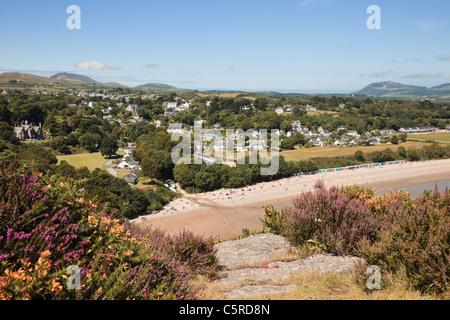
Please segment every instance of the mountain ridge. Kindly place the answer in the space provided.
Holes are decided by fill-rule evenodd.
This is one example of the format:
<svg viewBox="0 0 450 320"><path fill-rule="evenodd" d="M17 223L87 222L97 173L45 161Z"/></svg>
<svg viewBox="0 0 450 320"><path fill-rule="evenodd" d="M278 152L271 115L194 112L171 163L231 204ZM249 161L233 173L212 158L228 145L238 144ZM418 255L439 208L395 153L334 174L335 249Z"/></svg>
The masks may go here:
<svg viewBox="0 0 450 320"><path fill-rule="evenodd" d="M429 88L424 86L408 85L402 83L390 81L386 81L382 82L378 82L372 83L368 85L362 89L352 94L359 94L373 96L386 97L419 96L439 96L450 97L450 83L447 83Z"/></svg>
<svg viewBox="0 0 450 320"><path fill-rule="evenodd" d="M83 87L102 88L108 89L115 88L123 88L153 91L191 91L186 89L181 89L171 85L159 83L148 83L136 86L129 86L114 82L107 82L103 83L95 80L87 76L73 73L61 72L48 77L40 76L31 73L11 72L0 73L0 85L17 85L44 86L52 86L75 87L79 86Z"/></svg>
<svg viewBox="0 0 450 320"><path fill-rule="evenodd" d="M160 83L150 83L134 86L129 86L114 82L107 82L103 83L95 80L87 76L73 73L62 72L48 77L41 76L29 73L13 72L4 72L0 74L0 85L7 86L47 86L61 88L72 88L77 87L95 89L108 89L119 88L140 90L145 91L168 92L174 91L191 92L195 90L183 89L171 85ZM428 88L423 86L409 85L392 81L386 81L371 83L358 91L349 93L355 95L361 95L390 98L421 97L445 98L450 99L450 83L446 83L436 86ZM207 90L204 92L216 92L213 90Z"/></svg>

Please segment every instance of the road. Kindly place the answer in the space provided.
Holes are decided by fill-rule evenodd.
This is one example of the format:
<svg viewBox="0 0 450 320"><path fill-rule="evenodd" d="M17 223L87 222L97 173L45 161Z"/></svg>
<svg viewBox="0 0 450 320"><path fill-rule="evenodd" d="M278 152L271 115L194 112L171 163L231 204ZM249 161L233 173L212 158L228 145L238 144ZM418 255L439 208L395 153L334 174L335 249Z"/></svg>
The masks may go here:
<svg viewBox="0 0 450 320"><path fill-rule="evenodd" d="M113 160L108 161L104 166L104 169L108 171L113 177L118 177L118 175L117 171L112 168L112 166Z"/></svg>

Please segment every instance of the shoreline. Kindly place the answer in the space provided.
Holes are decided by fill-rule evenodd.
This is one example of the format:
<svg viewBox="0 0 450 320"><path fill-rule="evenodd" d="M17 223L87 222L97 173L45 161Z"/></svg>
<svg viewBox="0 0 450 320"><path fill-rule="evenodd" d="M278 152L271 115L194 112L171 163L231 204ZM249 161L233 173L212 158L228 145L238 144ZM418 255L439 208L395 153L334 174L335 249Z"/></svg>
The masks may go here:
<svg viewBox="0 0 450 320"><path fill-rule="evenodd" d="M242 234L242 229L246 228L251 231L260 230L262 226L261 219L264 205L273 204L278 210L291 205L292 199L303 192L312 190L316 181L323 180L326 186L345 186L357 184L363 187L376 188L377 194L384 193L392 189L402 189L407 187L444 181L450 181L450 159L375 167L329 173L322 173L312 176L305 176L286 178L277 181L262 183L252 186L236 189L225 189L199 194L191 195L187 194L171 203L168 207L175 209L137 218L131 222L144 227L156 227L171 233L176 233L184 229L206 236L219 237L222 241Z"/></svg>

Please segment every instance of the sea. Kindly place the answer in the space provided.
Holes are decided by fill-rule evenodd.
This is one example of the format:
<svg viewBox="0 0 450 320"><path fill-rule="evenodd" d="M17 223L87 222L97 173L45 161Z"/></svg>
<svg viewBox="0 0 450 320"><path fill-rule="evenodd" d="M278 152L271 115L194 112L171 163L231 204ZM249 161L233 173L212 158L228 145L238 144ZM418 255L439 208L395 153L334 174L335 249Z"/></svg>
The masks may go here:
<svg viewBox="0 0 450 320"><path fill-rule="evenodd" d="M415 197L421 194L426 190L429 190L434 191L437 183L437 185L439 192L443 192L447 189L445 188L450 188L450 180L446 180L448 181L443 181L424 184L409 186L400 187L394 188L393 189L398 191L403 190L407 192L411 193L412 196Z"/></svg>
<svg viewBox="0 0 450 320"><path fill-rule="evenodd" d="M377 189L376 195L381 195L385 194L390 190L394 190L399 191L403 190L407 192L411 193L412 197L414 198L424 193L424 191L429 190L434 191L436 184L438 188L439 192L445 192L446 188L450 188L450 180L445 180L447 181L443 181L424 184L408 186L398 187L391 187L385 190ZM273 201L272 203L276 209L281 210L288 207L292 207L292 199L283 199L279 201Z"/></svg>

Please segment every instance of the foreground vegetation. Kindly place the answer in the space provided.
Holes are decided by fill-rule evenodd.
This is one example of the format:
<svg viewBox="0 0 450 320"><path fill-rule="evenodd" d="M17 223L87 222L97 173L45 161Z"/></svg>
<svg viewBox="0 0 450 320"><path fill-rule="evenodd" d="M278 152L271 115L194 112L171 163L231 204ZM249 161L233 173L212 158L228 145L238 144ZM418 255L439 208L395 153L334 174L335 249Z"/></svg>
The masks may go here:
<svg viewBox="0 0 450 320"><path fill-rule="evenodd" d="M271 232L285 236L295 245L311 244L320 250L334 255L354 255L364 258L368 265L376 265L381 268L384 282L389 282L389 277L394 275L402 278L413 288L423 293L433 293L448 298L450 274L450 243L449 239L450 221L450 190L443 193L429 191L413 200L408 192L391 192L385 195L376 197L374 189L365 189L357 186L340 189L336 187L326 188L321 181L315 185L315 192L302 193L293 203L293 207L279 211L270 206L265 207L265 217L263 221L265 228ZM368 266L360 266L360 280L363 284L367 276L363 274Z"/></svg>
<svg viewBox="0 0 450 320"><path fill-rule="evenodd" d="M32 171L13 162L9 164L2 162L0 168L0 299L221 299L223 290L212 281L218 271L214 239L208 239L185 232L170 236L158 229L141 230L128 224L120 212L88 199L79 182ZM379 265L383 274L381 291L369 292L365 289L365 266L359 266L352 278L327 274L299 274L285 280L280 284L297 284L297 291L274 297L280 299L422 299L448 298L450 270L449 236L450 218L450 190L443 193L429 191L414 199L408 193L398 192L376 197L374 190L357 187L327 188L319 182L314 192L303 193L293 203L293 207L279 212L271 206L265 207L264 230L285 236L297 248L298 259L319 251L337 255L354 255L364 258L369 265ZM71 290L66 284L71 275L66 268L76 265L81 269L81 286L79 290ZM275 296L261 296L263 300Z"/></svg>
<svg viewBox="0 0 450 320"><path fill-rule="evenodd" d="M7 164L0 162L0 299L95 299L144 299L148 300L175 299L198 299L198 292L193 290L189 280L199 274L214 273L217 263L213 240L199 237L184 231L177 236L169 236L158 230L139 230L127 224L122 224L115 218L116 212L101 211L96 203L83 198L83 190L77 185L59 178L36 174L18 169L17 163ZM71 274L67 269L74 265L80 272L80 287L74 291L68 284Z"/></svg>

